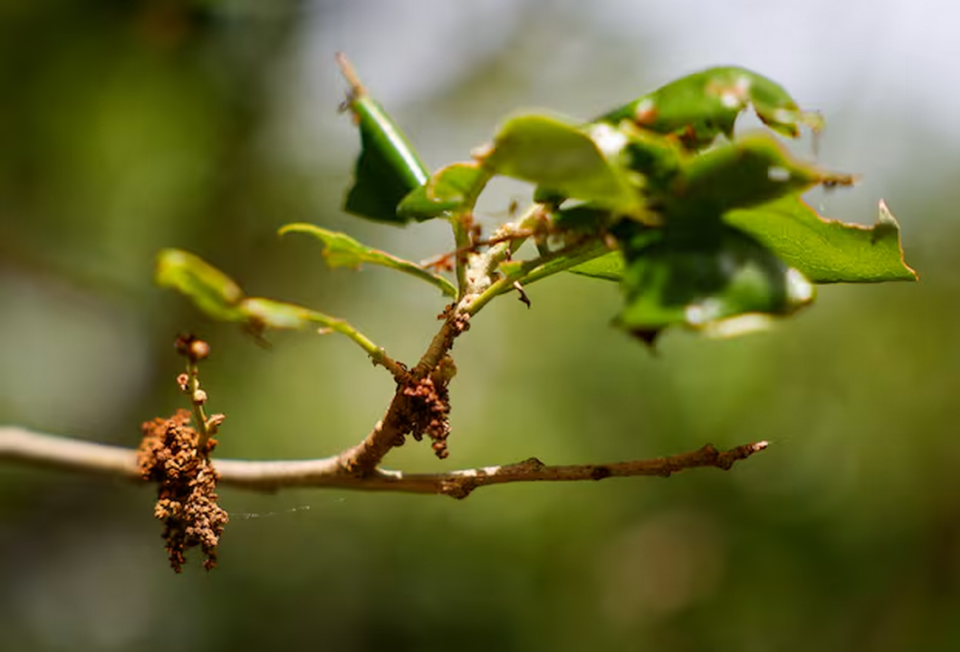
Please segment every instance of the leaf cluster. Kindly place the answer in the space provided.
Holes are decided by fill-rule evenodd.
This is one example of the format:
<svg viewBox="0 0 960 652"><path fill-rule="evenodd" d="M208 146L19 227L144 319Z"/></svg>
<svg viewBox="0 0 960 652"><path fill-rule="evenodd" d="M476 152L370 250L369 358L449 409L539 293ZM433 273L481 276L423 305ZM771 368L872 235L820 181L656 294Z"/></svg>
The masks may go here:
<svg viewBox="0 0 960 652"><path fill-rule="evenodd" d="M344 207L351 214L393 225L440 220L451 224L457 249L431 268L367 247L348 236L308 224L291 224L280 231L309 234L321 241L328 266L358 268L363 262L406 273L432 284L470 315L497 296L563 271L620 283L624 301L615 324L649 343L667 328L680 325L709 335L725 336L747 332L798 310L815 299L814 283L916 280L916 273L904 263L897 221L882 202L876 225L865 227L823 218L802 201L801 194L816 186L834 187L854 184L854 176L829 171L788 151L782 139L799 136L802 128L821 129L820 115L801 110L787 92L773 81L743 68L721 66L684 77L587 122L546 114L522 114L503 121L490 143L475 150L470 161L451 164L430 174L393 120L367 93L349 68L344 68L351 88L345 104L360 132L362 148ZM191 254L170 249L160 254L157 281L180 290L212 317L244 323L258 333L265 328L299 328L311 323L347 333L340 320L291 304L245 297L233 281ZM490 181L497 176L516 178L534 185L532 206L517 223L506 224L486 241L473 230L473 206ZM742 134L734 131L738 117L751 108L768 129ZM533 238L538 254L524 261L511 257L525 240ZM465 272L468 266L479 261L482 284ZM442 275L456 267L456 284Z"/></svg>

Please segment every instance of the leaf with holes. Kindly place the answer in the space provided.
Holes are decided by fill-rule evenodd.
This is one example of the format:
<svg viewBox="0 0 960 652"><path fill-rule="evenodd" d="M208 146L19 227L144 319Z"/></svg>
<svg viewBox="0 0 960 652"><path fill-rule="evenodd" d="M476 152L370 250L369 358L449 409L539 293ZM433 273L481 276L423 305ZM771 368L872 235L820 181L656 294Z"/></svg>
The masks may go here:
<svg viewBox="0 0 960 652"><path fill-rule="evenodd" d="M785 136L797 137L800 126L807 126L815 130L822 128L822 120L818 114L801 111L794 100L780 85L765 77L741 67L716 67L680 78L601 117L598 121L614 123L629 121L645 129L675 136L689 148L700 149L712 143L718 135L732 136L736 119L747 107L752 106L762 121L773 130Z"/></svg>
<svg viewBox="0 0 960 652"><path fill-rule="evenodd" d="M881 201L878 219L872 228L821 217L799 197L786 197L751 209L731 211L724 216L724 221L751 235L766 246L788 265L797 269L813 283L870 283L917 280L917 274L906 262L900 239L900 226L885 204ZM621 252L612 252L572 268L571 272L585 276L620 282L623 278L624 263Z"/></svg>
<svg viewBox="0 0 960 652"><path fill-rule="evenodd" d="M890 281L915 281L918 277L916 272L906 264L900 238L899 224L884 202L880 202L878 218L873 226L869 227L823 218L798 197L788 197L748 210L734 210L725 216L725 221L750 234L773 251L787 264L797 268L813 281L819 283L870 283Z"/></svg>
<svg viewBox="0 0 960 652"><path fill-rule="evenodd" d="M818 184L836 185L851 185L855 179L850 175L830 173L795 158L773 137L764 133L756 133L691 157L681 167L680 173L673 182L670 194L658 199L662 202L665 221L680 219L713 220L731 209L752 207L788 195L800 193Z"/></svg>

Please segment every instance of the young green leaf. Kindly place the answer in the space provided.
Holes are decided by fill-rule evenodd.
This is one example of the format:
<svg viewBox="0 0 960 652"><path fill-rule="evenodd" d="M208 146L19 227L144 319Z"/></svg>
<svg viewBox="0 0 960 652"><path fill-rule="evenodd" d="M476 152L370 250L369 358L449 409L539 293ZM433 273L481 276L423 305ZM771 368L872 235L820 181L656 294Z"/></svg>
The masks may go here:
<svg viewBox="0 0 960 652"><path fill-rule="evenodd" d="M814 166L795 159L775 138L765 133L755 133L689 158L672 184L671 194L663 198L665 219L713 219L734 208L746 208L769 202L783 196L802 192L818 184L851 185L854 181L853 176L825 172Z"/></svg>
<svg viewBox="0 0 960 652"><path fill-rule="evenodd" d="M580 264L569 269L570 272L587 277L610 281L619 282L623 279L624 263L622 255L620 251L612 251Z"/></svg>
<svg viewBox="0 0 960 652"><path fill-rule="evenodd" d="M682 325L714 335L734 335L763 326L770 316L788 315L813 300L813 287L800 272L785 265L769 250L751 237L732 227L720 224L709 231L702 229L670 229L645 230L624 244L626 268L622 285L626 304L616 321L618 325L649 342L663 329L675 325Z"/></svg>
<svg viewBox="0 0 960 652"><path fill-rule="evenodd" d="M382 107L370 97L360 83L345 57L338 55L338 62L351 87L346 105L352 114L360 132L362 149L355 168L355 180L346 197L344 210L358 216L395 224L405 224L408 220L397 215L396 208L400 201L411 191L425 183L428 177L427 170L400 129Z"/></svg>
<svg viewBox="0 0 960 652"><path fill-rule="evenodd" d="M156 262L155 281L160 286L173 288L186 296L203 312L215 319L229 321L244 321L244 315L239 306L244 297L242 290L230 277L195 255L178 249L164 249L158 254Z"/></svg>
<svg viewBox="0 0 960 652"><path fill-rule="evenodd" d="M314 324L343 331L343 321L296 305L263 298L247 298L237 284L224 273L195 255L176 249L167 249L160 252L157 260L156 281L159 285L176 289L190 299L203 312L217 320L243 323L258 335L267 329L299 330Z"/></svg>
<svg viewBox="0 0 960 652"><path fill-rule="evenodd" d="M344 267L358 269L363 262L385 267L405 273L427 282L439 288L444 294L453 297L457 294L455 286L444 278L429 272L416 264L362 244L344 233L330 231L314 225L305 223L293 223L280 228L280 234L293 233L304 233L317 238L325 245L322 254L329 268Z"/></svg>
<svg viewBox="0 0 960 652"><path fill-rule="evenodd" d="M317 325L324 327L330 327L339 321L333 317L293 304L262 298L247 298L241 303L240 307L249 326L258 334L266 329L285 330L300 330Z"/></svg>
<svg viewBox="0 0 960 652"><path fill-rule="evenodd" d="M917 273L905 263L898 223L881 200L877 222L871 227L822 218L809 206L798 197L787 197L752 209L732 211L725 216L725 221L749 233L772 250L787 264L797 268L813 281L819 283L867 283L902 280L917 281Z"/></svg>
<svg viewBox="0 0 960 652"><path fill-rule="evenodd" d="M442 168L432 175L427 182L410 192L398 205L397 213L400 218L422 221L471 209L490 177L490 172L477 162L457 163Z"/></svg>
<svg viewBox="0 0 960 652"><path fill-rule="evenodd" d="M801 111L789 94L778 84L763 76L739 67L717 67L689 75L674 81L603 116L597 120L616 124L626 120L658 133L675 135L690 149L700 149L712 143L718 135L732 136L736 118L751 104L762 121L779 134L796 137L802 124L817 130L822 127L822 120L817 114Z"/></svg>
<svg viewBox="0 0 960 652"><path fill-rule="evenodd" d="M583 127L555 118L539 115L527 115L508 120L497 133L491 151L482 157L482 162L500 174L533 183L565 197L594 202L622 214L630 215L641 220L649 218L636 187L638 181L622 159L623 150L628 141L627 136L609 125L599 124Z"/></svg>

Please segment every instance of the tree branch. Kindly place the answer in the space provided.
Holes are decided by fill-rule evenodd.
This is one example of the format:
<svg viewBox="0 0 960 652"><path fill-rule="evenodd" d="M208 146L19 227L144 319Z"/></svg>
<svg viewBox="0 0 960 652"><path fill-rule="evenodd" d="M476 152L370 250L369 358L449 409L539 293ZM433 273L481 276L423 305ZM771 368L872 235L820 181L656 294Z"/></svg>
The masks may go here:
<svg viewBox="0 0 960 652"><path fill-rule="evenodd" d="M344 469L341 455L316 460L278 461L217 460L213 463L220 474L220 484L253 490L270 491L293 487L331 488L445 495L462 500L480 486L518 482L599 480L614 477L651 476L667 477L681 470L700 467L730 468L734 463L767 448L767 442L760 441L721 452L709 444L698 450L665 457L607 464L550 466L533 457L515 464L428 474L409 474L398 471L376 469L364 475L350 473ZM134 450L126 448L36 433L20 428L0 426L0 460L20 461L39 466L141 480Z"/></svg>

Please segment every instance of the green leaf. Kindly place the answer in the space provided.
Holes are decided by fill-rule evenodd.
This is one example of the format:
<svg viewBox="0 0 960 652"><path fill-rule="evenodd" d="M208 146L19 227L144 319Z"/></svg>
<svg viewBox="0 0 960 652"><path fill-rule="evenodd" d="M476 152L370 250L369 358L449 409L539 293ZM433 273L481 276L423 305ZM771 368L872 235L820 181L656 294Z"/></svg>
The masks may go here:
<svg viewBox="0 0 960 652"><path fill-rule="evenodd" d="M605 229L614 221L610 211L590 204L581 204L565 208L554 212L553 217L554 227L560 231L581 234L596 234Z"/></svg>
<svg viewBox="0 0 960 652"><path fill-rule="evenodd" d="M490 176L490 172L478 163L456 163L442 168L432 175L427 182L410 192L398 205L397 213L401 218L421 221L471 209Z"/></svg>
<svg viewBox="0 0 960 652"><path fill-rule="evenodd" d="M748 235L732 227L719 224L713 229L646 229L624 243L624 254L627 264L622 286L625 296L625 306L616 320L618 325L648 342L666 327L681 325L718 336L736 335L764 326L771 316L787 315L813 300L814 289L801 273L784 265L772 252Z"/></svg>
<svg viewBox="0 0 960 652"><path fill-rule="evenodd" d="M497 133L491 150L482 159L483 163L502 175L534 183L564 197L594 202L623 214L628 214L641 220L648 217L641 198L635 187L639 181L620 159L629 137L609 125L601 124L580 126L555 118L539 115L527 115L508 120Z"/></svg>
<svg viewBox="0 0 960 652"><path fill-rule="evenodd" d="M881 200L877 222L871 227L845 223L820 217L807 204L797 197L788 197L753 209L732 211L724 217L725 221L749 233L772 250L787 264L797 268L813 281L818 283L855 282L914 281L918 278L916 272L905 263L898 223Z"/></svg>
<svg viewBox="0 0 960 652"><path fill-rule="evenodd" d="M407 194L427 181L428 173L416 153L399 128L382 108L366 94L362 92L349 100L349 107L354 116L361 135L362 150L355 167L355 180L346 197L345 210L358 216L395 224L405 224L409 219L397 215L396 207Z"/></svg>
<svg viewBox="0 0 960 652"><path fill-rule="evenodd" d="M437 287L448 296L456 296L457 291L454 285L442 277L431 273L416 264L362 244L344 233L330 231L314 225L305 223L296 223L286 225L280 229L280 234L293 233L304 233L317 238L325 245L322 254L329 268L344 267L358 269L363 262L385 267L405 273L425 281Z"/></svg>
<svg viewBox="0 0 960 652"><path fill-rule="evenodd" d="M266 329L285 330L300 330L317 325L325 327L331 327L340 321L327 315L293 304L262 298L247 298L241 303L240 307L249 326L258 334Z"/></svg>
<svg viewBox="0 0 960 652"><path fill-rule="evenodd" d="M203 312L215 319L243 323L257 335L268 329L299 330L314 324L335 329L343 325L340 320L296 305L263 298L247 298L240 287L225 274L195 255L176 249L167 249L160 252L157 259L156 281L159 285L173 288L185 295Z"/></svg>
<svg viewBox="0 0 960 652"><path fill-rule="evenodd" d="M718 135L732 136L736 117L751 104L763 122L776 132L791 137L796 137L802 124L817 130L822 127L822 120L817 114L801 111L793 99L780 85L765 77L740 67L717 67L682 77L603 116L598 120L613 123L630 121L645 129L676 136L690 149L700 149L712 143Z"/></svg>
<svg viewBox="0 0 960 652"><path fill-rule="evenodd" d="M623 279L624 263L622 255L619 251L613 251L605 254L593 259L571 268L569 271L575 274L598 279L619 282Z"/></svg>
<svg viewBox="0 0 960 652"><path fill-rule="evenodd" d="M218 320L235 321L244 321L244 315L239 306L244 297L242 290L230 277L193 254L177 249L164 249L158 254L156 262L155 280L158 285L172 288L187 296L201 311Z"/></svg>
<svg viewBox="0 0 960 652"><path fill-rule="evenodd" d="M717 147L692 157L682 166L679 176L672 182L672 194L664 198L666 220L681 218L714 219L728 210L759 205L789 194L796 194L822 183L832 185L851 185L854 180L853 176L825 172L814 166L796 159L773 137L764 133L756 133Z"/></svg>
<svg viewBox="0 0 960 652"><path fill-rule="evenodd" d="M724 216L724 221L751 235L766 246L788 265L798 270L811 281L817 283L867 283L917 280L917 273L905 263L898 223L882 201L877 222L871 227L822 218L799 197L786 197L753 209L732 211ZM573 268L569 271L586 276L619 282L623 277L624 264L621 252L612 252Z"/></svg>

